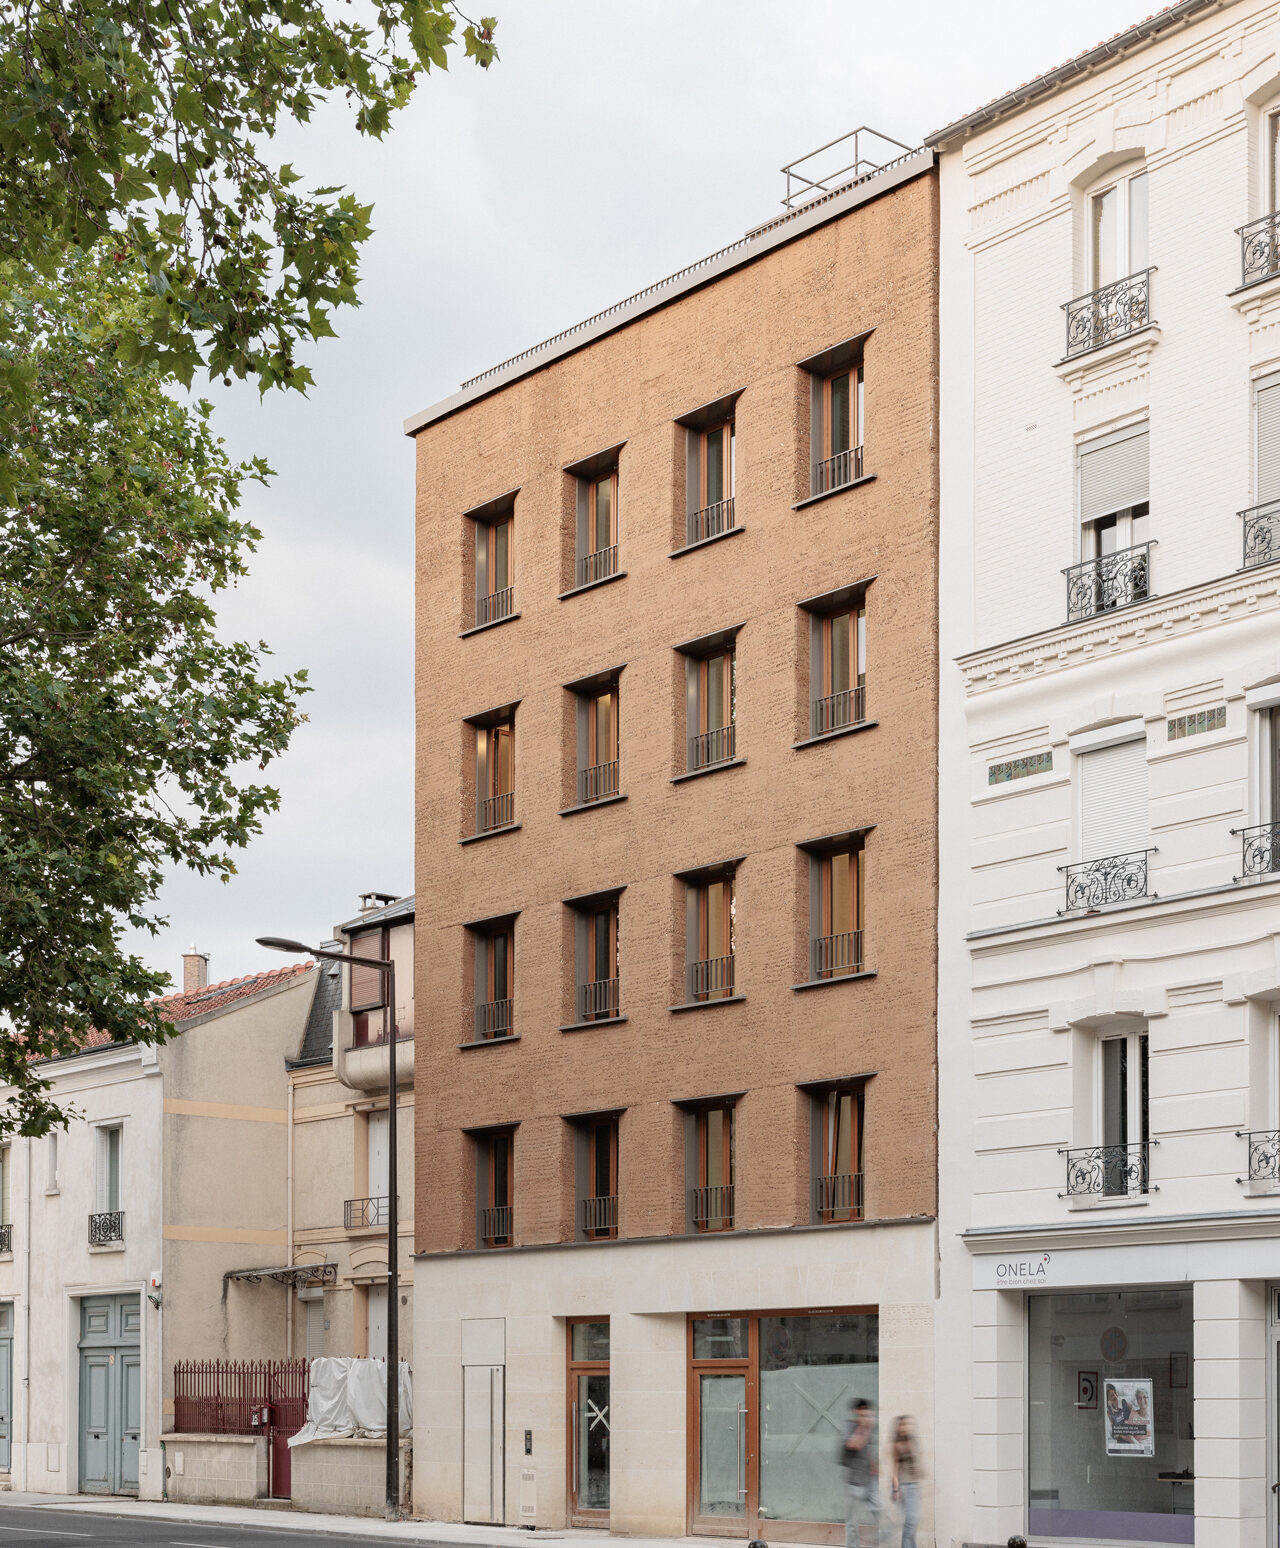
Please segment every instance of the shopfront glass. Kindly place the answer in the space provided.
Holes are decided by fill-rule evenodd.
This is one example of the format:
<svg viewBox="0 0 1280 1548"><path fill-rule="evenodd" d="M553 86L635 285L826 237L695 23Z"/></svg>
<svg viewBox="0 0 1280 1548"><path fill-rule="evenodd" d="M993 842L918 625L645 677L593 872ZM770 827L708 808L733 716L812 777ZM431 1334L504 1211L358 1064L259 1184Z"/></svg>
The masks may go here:
<svg viewBox="0 0 1280 1548"><path fill-rule="evenodd" d="M1029 1295L1029 1467L1028 1530L1033 1536L1137 1542L1194 1543L1193 1401L1193 1292L1189 1286Z"/></svg>

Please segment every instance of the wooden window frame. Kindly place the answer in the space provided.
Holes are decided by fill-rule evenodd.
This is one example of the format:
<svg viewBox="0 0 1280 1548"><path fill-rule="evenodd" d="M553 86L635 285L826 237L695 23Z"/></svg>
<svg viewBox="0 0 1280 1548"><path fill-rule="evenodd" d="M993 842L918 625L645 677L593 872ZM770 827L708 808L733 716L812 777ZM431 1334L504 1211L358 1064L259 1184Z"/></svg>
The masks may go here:
<svg viewBox="0 0 1280 1548"><path fill-rule="evenodd" d="M588 1187L587 1198L618 1197L619 1149L619 1123L616 1115L602 1120L587 1120L587 1175ZM601 1129L606 1131L608 1148L607 1163L609 1186L607 1194L595 1193L598 1171L598 1136ZM616 1239L618 1233L616 1224L610 1227L586 1230L585 1234L588 1240Z"/></svg>
<svg viewBox="0 0 1280 1548"><path fill-rule="evenodd" d="M510 589L514 583L514 511L509 511L496 520L484 523L485 533L484 537L485 549L487 596L494 596L503 590ZM507 573L504 586L497 585L495 580L497 538L499 529L507 527Z"/></svg>
<svg viewBox="0 0 1280 1548"><path fill-rule="evenodd" d="M831 1177L836 1176L836 1140L838 1133L840 1104L847 1099L850 1104L850 1155L851 1175L861 1176L863 1171L863 1151L865 1132L865 1086L859 1083L830 1089L821 1094L822 1176ZM838 1223L861 1219L863 1214L862 1205L851 1197L848 1207L822 1209L818 1211L823 1223Z"/></svg>
<svg viewBox="0 0 1280 1548"><path fill-rule="evenodd" d="M509 716L506 720L480 729L485 741L484 754L486 766L486 798L493 798L514 792L514 716ZM504 742L507 750L508 783L505 789L501 786L502 750Z"/></svg>
<svg viewBox="0 0 1280 1548"><path fill-rule="evenodd" d="M353 992L349 1005L352 1021L352 1047L372 1046L385 1042L387 1035L387 973L370 971L377 986L377 1000L356 1002ZM349 943L351 951L358 955L373 955L385 960L389 960L390 944L390 926L384 925L376 929L356 935ZM375 1012L383 1012L381 1031L373 1031L372 1020ZM364 942L373 940L376 935L376 949L372 950ZM355 969L350 969L352 981L351 988L355 988Z"/></svg>
<svg viewBox="0 0 1280 1548"><path fill-rule="evenodd" d="M841 452L834 449L832 409L832 389L834 382L847 377L849 382L849 407L848 446L839 450L852 452L862 444L863 392L863 364L860 360L855 363L830 373L822 378L822 404L821 413L822 455L819 461L825 462Z"/></svg>
<svg viewBox="0 0 1280 1548"><path fill-rule="evenodd" d="M587 696L587 768L618 761L618 741L619 687L616 682L603 691L592 691ZM599 704L602 699L608 699L610 703L610 746L602 751L599 733Z"/></svg>
<svg viewBox="0 0 1280 1548"><path fill-rule="evenodd" d="M697 669L698 709L698 735L733 726L735 722L736 652L736 642L730 642L721 649L699 659ZM722 686L726 717L722 725L713 727L709 723L709 693L712 662L722 662L723 681Z"/></svg>
<svg viewBox="0 0 1280 1548"><path fill-rule="evenodd" d="M490 932L485 936L486 966L486 990L491 1004L499 999L514 999L514 927L508 926L502 929ZM500 939L506 943L505 952L505 994L496 994L496 944Z"/></svg>
<svg viewBox="0 0 1280 1548"><path fill-rule="evenodd" d="M735 465L735 418L729 417L708 427L699 434L699 510L707 510L712 503L720 503L734 499ZM724 491L717 502L709 501L709 439L718 431L727 432L721 453Z"/></svg>
<svg viewBox="0 0 1280 1548"><path fill-rule="evenodd" d="M486 1189L487 1207L491 1209L505 1206L514 1209L514 1129L500 1129L489 1132L483 1136L482 1141L486 1148ZM506 1165L503 1169L505 1198L499 1199L497 1153L499 1142L504 1142L506 1149ZM487 1248L511 1246L511 1235L502 1236L484 1237L484 1243Z"/></svg>
<svg viewBox="0 0 1280 1548"><path fill-rule="evenodd" d="M866 610L864 601L833 613L823 614L820 619L821 635L820 657L823 679L821 686L824 691L815 697L825 698L837 692L834 686L834 621L844 617L849 617L849 690L853 691L865 687L865 656Z"/></svg>
<svg viewBox="0 0 1280 1548"><path fill-rule="evenodd" d="M711 961L710 948L712 909L711 888L721 887L721 902L723 935L727 950L718 955L734 959L734 921L735 877L731 875L697 883L694 890L697 915L698 961ZM701 1002L732 997L735 989L725 986L717 989L709 989L697 997Z"/></svg>
<svg viewBox="0 0 1280 1548"><path fill-rule="evenodd" d="M585 554L590 555L618 545L618 473L616 468L587 479L587 525ZM599 486L607 482L610 486L609 541L602 545L597 543L597 502Z"/></svg>
<svg viewBox="0 0 1280 1548"><path fill-rule="evenodd" d="M616 897L606 903L592 906L582 911L586 918L587 939L584 984L605 981L618 978L618 901ZM603 981L595 977L598 944L597 927L601 915L607 915L607 926L608 936L606 944L608 963L612 970ZM617 1012L607 1010L591 1011L586 1009L582 1018L587 1021L617 1020Z"/></svg>
<svg viewBox="0 0 1280 1548"><path fill-rule="evenodd" d="M861 842L816 858L819 867L820 937L832 937L840 934L861 932L864 927L865 881L865 847ZM851 896L853 915L848 931L835 929L834 912L834 877L833 860L846 855L851 860ZM818 976L823 979L846 976L855 969L823 969Z"/></svg>
<svg viewBox="0 0 1280 1548"><path fill-rule="evenodd" d="M735 1185L735 1121L736 1101L710 1102L697 1110L696 1125L698 1149L697 1166L698 1188L703 1189L715 1186L709 1182L708 1117L713 1112L723 1113L725 1120L722 1126L721 1160L725 1182L720 1185L733 1189ZM729 1223L712 1224L708 1221L695 1221L695 1229L702 1234L719 1234L734 1231L734 1222L731 1218ZM736 1195L733 1212L736 1217Z"/></svg>
<svg viewBox="0 0 1280 1548"><path fill-rule="evenodd" d="M608 1527L610 1511L585 1508L578 1503L578 1493L574 1485L574 1464L578 1443L575 1421L578 1377L602 1374L610 1378L610 1360L575 1359L573 1352L573 1333L575 1326L596 1323L610 1323L608 1315L566 1318L566 1430L568 1439L566 1451L566 1491L568 1526L573 1527Z"/></svg>

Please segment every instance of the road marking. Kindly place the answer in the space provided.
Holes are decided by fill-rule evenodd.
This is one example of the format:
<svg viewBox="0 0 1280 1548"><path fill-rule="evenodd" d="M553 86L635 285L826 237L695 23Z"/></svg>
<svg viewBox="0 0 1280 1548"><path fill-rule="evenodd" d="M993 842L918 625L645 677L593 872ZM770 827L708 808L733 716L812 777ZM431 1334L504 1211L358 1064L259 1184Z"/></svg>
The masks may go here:
<svg viewBox="0 0 1280 1548"><path fill-rule="evenodd" d="M38 1529L31 1527L16 1527L0 1526L0 1531L13 1532L23 1532L36 1535L56 1535L82 1537L88 1537L93 1535L85 1532L77 1532L64 1530Z"/></svg>

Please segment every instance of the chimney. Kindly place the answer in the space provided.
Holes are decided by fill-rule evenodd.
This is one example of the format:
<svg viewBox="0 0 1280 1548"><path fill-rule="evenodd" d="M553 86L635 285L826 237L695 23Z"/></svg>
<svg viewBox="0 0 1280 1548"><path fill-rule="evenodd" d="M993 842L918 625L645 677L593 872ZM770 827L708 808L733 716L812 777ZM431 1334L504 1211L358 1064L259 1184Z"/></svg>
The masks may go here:
<svg viewBox="0 0 1280 1548"><path fill-rule="evenodd" d="M183 956L183 975L182 994L188 995L203 989L208 986L208 954L201 952L193 944Z"/></svg>

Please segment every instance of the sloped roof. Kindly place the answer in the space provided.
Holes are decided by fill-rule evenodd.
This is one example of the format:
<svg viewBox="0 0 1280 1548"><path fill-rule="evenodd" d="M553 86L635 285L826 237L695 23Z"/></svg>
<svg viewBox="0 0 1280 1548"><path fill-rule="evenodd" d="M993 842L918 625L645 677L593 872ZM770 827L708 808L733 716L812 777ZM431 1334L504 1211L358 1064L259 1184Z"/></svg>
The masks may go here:
<svg viewBox="0 0 1280 1548"><path fill-rule="evenodd" d="M320 964L320 975L317 981L299 1056L296 1061L290 1061L291 1067L329 1063L332 1059L333 1033L333 1013L341 1005L342 991L342 969L337 962L325 961Z"/></svg>

